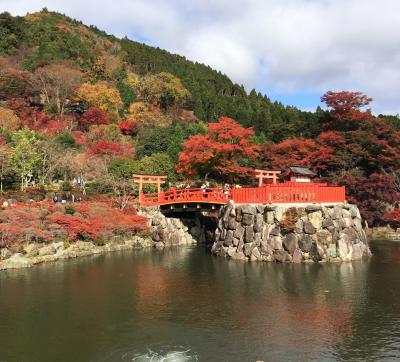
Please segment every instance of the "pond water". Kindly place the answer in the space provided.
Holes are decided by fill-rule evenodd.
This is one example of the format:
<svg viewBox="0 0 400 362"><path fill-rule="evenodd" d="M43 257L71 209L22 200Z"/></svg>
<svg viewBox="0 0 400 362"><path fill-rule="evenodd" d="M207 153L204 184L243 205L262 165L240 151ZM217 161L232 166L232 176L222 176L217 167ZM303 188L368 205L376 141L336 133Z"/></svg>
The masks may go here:
<svg viewBox="0 0 400 362"><path fill-rule="evenodd" d="M146 250L111 254L43 265L27 270L0 272L0 361L295 361L400 360L400 245L392 242L372 242L374 256L370 261L325 265L302 265L238 262L212 256L203 248L179 248L162 251Z"/></svg>

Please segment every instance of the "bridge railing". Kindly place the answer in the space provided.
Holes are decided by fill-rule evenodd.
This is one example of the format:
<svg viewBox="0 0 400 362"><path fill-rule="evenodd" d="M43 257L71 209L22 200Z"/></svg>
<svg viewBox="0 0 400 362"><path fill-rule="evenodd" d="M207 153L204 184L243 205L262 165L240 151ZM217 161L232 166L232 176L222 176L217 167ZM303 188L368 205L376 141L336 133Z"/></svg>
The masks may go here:
<svg viewBox="0 0 400 362"><path fill-rule="evenodd" d="M183 189L177 190L173 189L169 190L164 193L156 194L142 194L140 197L140 201L141 205L146 206L162 205L165 204L183 202L197 202L220 203L226 203L229 199L229 192L225 191L221 188L191 188L187 189Z"/></svg>
<svg viewBox="0 0 400 362"><path fill-rule="evenodd" d="M140 195L140 202L142 206L149 206L164 205L172 203L198 202L215 203L225 203L231 199L236 203L261 203L265 204L272 203L341 203L345 201L345 187L329 186L325 184L313 184L285 183L283 184L272 184L267 186L256 188L242 188L226 190L219 188L194 188L177 190L171 189L164 193L156 194L144 194Z"/></svg>
<svg viewBox="0 0 400 362"><path fill-rule="evenodd" d="M255 188L247 188L231 189L231 198L237 203L340 203L345 201L345 187L326 186L319 184L310 184L306 185L293 183L289 185L283 184L269 185L265 187Z"/></svg>

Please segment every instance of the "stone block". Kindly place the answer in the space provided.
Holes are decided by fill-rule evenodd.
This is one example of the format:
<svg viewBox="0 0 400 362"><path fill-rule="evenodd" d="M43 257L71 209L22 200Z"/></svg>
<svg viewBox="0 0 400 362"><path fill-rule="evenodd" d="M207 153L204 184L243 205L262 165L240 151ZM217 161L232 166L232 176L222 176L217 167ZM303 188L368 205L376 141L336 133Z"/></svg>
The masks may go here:
<svg viewBox="0 0 400 362"><path fill-rule="evenodd" d="M239 207L243 215L244 214L255 215L257 212L257 210L255 206L250 204L244 204Z"/></svg>
<svg viewBox="0 0 400 362"><path fill-rule="evenodd" d="M339 205L335 205L333 209L332 215L332 219L335 220L337 220L341 218L342 216L342 207Z"/></svg>
<svg viewBox="0 0 400 362"><path fill-rule="evenodd" d="M246 257L250 257L253 249L255 248L255 244L254 246L253 243L248 243L244 244L244 251L243 249L244 254Z"/></svg>
<svg viewBox="0 0 400 362"><path fill-rule="evenodd" d="M299 234L303 232L304 228L304 224L303 220L299 219L298 219L295 224L295 228L294 231Z"/></svg>
<svg viewBox="0 0 400 362"><path fill-rule="evenodd" d="M257 232L261 232L263 228L264 223L263 222L263 216L261 214L257 214L255 217L254 224L254 231Z"/></svg>
<svg viewBox="0 0 400 362"><path fill-rule="evenodd" d="M242 221L241 221L243 225L252 225L254 222L254 215L247 214L243 214L242 219Z"/></svg>
<svg viewBox="0 0 400 362"><path fill-rule="evenodd" d="M282 238L279 236L272 236L268 241L271 246L273 250L279 250L283 249L283 247Z"/></svg>
<svg viewBox="0 0 400 362"><path fill-rule="evenodd" d="M280 234L280 227L276 225L270 230L270 235L275 236L281 235Z"/></svg>
<svg viewBox="0 0 400 362"><path fill-rule="evenodd" d="M322 230L318 230L316 234L318 242L324 245L328 245L332 243L333 240L331 232L327 230L323 229Z"/></svg>
<svg viewBox="0 0 400 362"><path fill-rule="evenodd" d="M310 255L312 259L316 262L318 262L324 259L325 258L325 254L323 248L319 245L316 243L312 243L310 251Z"/></svg>
<svg viewBox="0 0 400 362"><path fill-rule="evenodd" d="M266 205L259 204L257 206L256 204L257 213L264 214L265 206Z"/></svg>
<svg viewBox="0 0 400 362"><path fill-rule="evenodd" d="M285 236L283 240L283 246L286 251L287 251L292 255L297 247L298 242L298 238L297 237L294 233L290 233Z"/></svg>
<svg viewBox="0 0 400 362"><path fill-rule="evenodd" d="M274 254L274 257L275 261L280 262L289 262L291 259L287 251L283 250L275 250L273 256Z"/></svg>
<svg viewBox="0 0 400 362"><path fill-rule="evenodd" d="M306 221L305 223L304 221L304 232L307 234L314 234L317 230L314 226L310 221Z"/></svg>
<svg viewBox="0 0 400 362"><path fill-rule="evenodd" d="M281 222L284 218L285 217L285 213L287 210L287 208L282 206L278 206L275 211L275 219L277 222Z"/></svg>
<svg viewBox="0 0 400 362"><path fill-rule="evenodd" d="M262 256L258 248L257 247L253 248L253 249L251 253L251 260L261 260L262 258Z"/></svg>
<svg viewBox="0 0 400 362"><path fill-rule="evenodd" d="M309 235L303 235L302 237L301 235L299 242L299 246L301 250L301 251L305 252L309 252L311 250L312 240L311 236Z"/></svg>
<svg viewBox="0 0 400 362"><path fill-rule="evenodd" d="M274 222L274 212L272 211L267 211L264 215L264 219L266 223L271 224L275 223Z"/></svg>
<svg viewBox="0 0 400 362"><path fill-rule="evenodd" d="M45 246L39 249L38 255L41 256L49 255L53 255L56 251L52 245L47 245L49 246Z"/></svg>
<svg viewBox="0 0 400 362"><path fill-rule="evenodd" d="M296 248L293 253L292 262L295 263L301 263L303 260L303 256L300 250L301 249Z"/></svg>
<svg viewBox="0 0 400 362"><path fill-rule="evenodd" d="M319 205L310 205L306 206L305 210L308 212L321 211L322 209L323 208Z"/></svg>
<svg viewBox="0 0 400 362"><path fill-rule="evenodd" d="M235 231L234 230L234 234L233 236L238 239L243 240L245 229L241 224L238 224L238 225Z"/></svg>
<svg viewBox="0 0 400 362"><path fill-rule="evenodd" d="M247 243L253 242L254 238L254 231L252 226L246 226L245 232L245 236L244 241Z"/></svg>
<svg viewBox="0 0 400 362"><path fill-rule="evenodd" d="M330 218L325 218L322 223L322 227L324 228L328 228L334 225L333 222L334 221Z"/></svg>
<svg viewBox="0 0 400 362"><path fill-rule="evenodd" d="M225 240L224 241L224 245L227 246L233 245L233 232L232 230L228 230L226 234Z"/></svg>
<svg viewBox="0 0 400 362"><path fill-rule="evenodd" d="M235 230L237 228L238 224L238 223L235 219L235 218L230 217L227 224L227 228L231 230Z"/></svg>
<svg viewBox="0 0 400 362"><path fill-rule="evenodd" d="M322 226L323 217L322 216L322 211L313 211L308 214L308 219L309 221L317 230L321 228Z"/></svg>

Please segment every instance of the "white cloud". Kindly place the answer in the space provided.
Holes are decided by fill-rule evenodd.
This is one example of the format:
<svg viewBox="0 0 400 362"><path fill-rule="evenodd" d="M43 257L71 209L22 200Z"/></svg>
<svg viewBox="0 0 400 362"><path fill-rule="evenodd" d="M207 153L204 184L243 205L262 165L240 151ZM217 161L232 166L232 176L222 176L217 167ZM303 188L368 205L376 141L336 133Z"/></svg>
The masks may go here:
<svg viewBox="0 0 400 362"><path fill-rule="evenodd" d="M45 6L99 27L119 36L131 36L138 35L165 49L184 55L190 59L206 63L230 76L234 81L245 84L247 88L269 89L279 93L305 91L322 93L329 89L339 90L346 89L363 91L377 100L373 106L377 112L400 112L400 94L397 90L400 83L400 23L398 19L400 4L397 0L214 0L117 0L111 1L83 0L0 0L0 11L7 10L16 15L39 10Z"/></svg>

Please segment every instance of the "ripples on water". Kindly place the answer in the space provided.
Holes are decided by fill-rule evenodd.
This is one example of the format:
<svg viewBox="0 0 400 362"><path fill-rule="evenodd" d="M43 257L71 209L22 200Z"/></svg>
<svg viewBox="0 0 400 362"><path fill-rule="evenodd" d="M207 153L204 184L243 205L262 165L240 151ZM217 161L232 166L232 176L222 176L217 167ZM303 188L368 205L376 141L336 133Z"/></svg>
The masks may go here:
<svg viewBox="0 0 400 362"><path fill-rule="evenodd" d="M0 361L78 362L83 361L233 361L331 361L400 360L400 244L376 242L373 246L374 257L370 261L327 265L302 265L237 262L211 256L203 248L171 249L160 252L153 250L107 255L45 265L31 269L0 273Z"/></svg>
<svg viewBox="0 0 400 362"><path fill-rule="evenodd" d="M102 361L106 362L110 361L121 361L126 362L130 361L135 362L194 362L199 361L198 355L190 350L192 349L182 346L167 346L153 345L146 348L146 352L136 352L138 351L122 352L116 351Z"/></svg>

